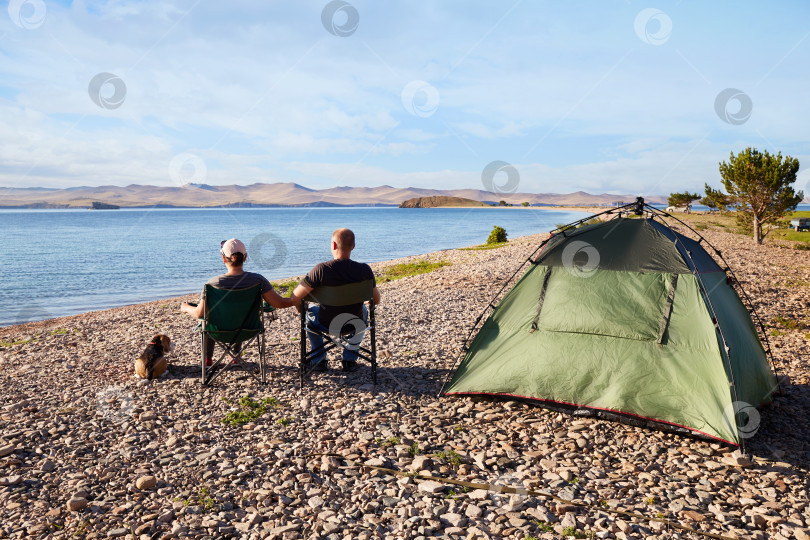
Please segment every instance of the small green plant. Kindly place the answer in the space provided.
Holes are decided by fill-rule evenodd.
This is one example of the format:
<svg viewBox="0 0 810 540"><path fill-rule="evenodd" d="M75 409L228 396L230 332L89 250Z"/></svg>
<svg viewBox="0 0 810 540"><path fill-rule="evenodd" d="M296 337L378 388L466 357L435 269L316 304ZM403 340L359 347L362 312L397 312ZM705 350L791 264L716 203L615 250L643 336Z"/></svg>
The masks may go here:
<svg viewBox="0 0 810 540"><path fill-rule="evenodd" d="M573 226L569 224L562 223L559 223L555 224L555 229L561 232L573 228Z"/></svg>
<svg viewBox="0 0 810 540"><path fill-rule="evenodd" d="M771 329L771 332L770 332L773 337L777 337L781 335L782 333L777 329Z"/></svg>
<svg viewBox="0 0 810 540"><path fill-rule="evenodd" d="M409 447L408 451L410 455L415 457L421 453L418 442L414 441L410 447Z"/></svg>
<svg viewBox="0 0 810 540"><path fill-rule="evenodd" d="M448 454L448 456L450 463L454 468L458 468L461 464L461 457L458 453L451 449Z"/></svg>
<svg viewBox="0 0 810 540"><path fill-rule="evenodd" d="M574 484L578 484L580 481L581 480L577 477L575 477L571 479L569 483Z"/></svg>
<svg viewBox="0 0 810 540"><path fill-rule="evenodd" d="M69 333L68 329L58 328L53 330L49 333L52 335L64 335Z"/></svg>
<svg viewBox="0 0 810 540"><path fill-rule="evenodd" d="M664 519L665 517L665 515L663 513L659 512L656 515L656 517L660 519Z"/></svg>
<svg viewBox="0 0 810 540"><path fill-rule="evenodd" d="M213 509L215 502L211 495L210 490L206 487L201 487L198 496L200 504L205 511L209 511Z"/></svg>
<svg viewBox="0 0 810 540"><path fill-rule="evenodd" d="M221 421L227 425L233 427L248 423L258 418L270 409L280 406L279 401L272 397L263 399L259 401L254 400L248 396L243 396L238 402L240 409L235 411L229 411Z"/></svg>
<svg viewBox="0 0 810 540"><path fill-rule="evenodd" d="M289 425L291 420L288 418L279 418L276 422L276 424L281 425L285 427Z"/></svg>
<svg viewBox="0 0 810 540"><path fill-rule="evenodd" d="M573 526L570 526L563 529L562 535L567 537L572 536L575 538L586 538L586 535L579 531Z"/></svg>
<svg viewBox="0 0 810 540"><path fill-rule="evenodd" d="M796 330L799 328L799 324L796 321L780 316L775 317L775 322L788 329L792 330Z"/></svg>
<svg viewBox="0 0 810 540"><path fill-rule="evenodd" d="M656 501L655 497L650 497L646 499L647 504L654 505Z"/></svg>
<svg viewBox="0 0 810 540"><path fill-rule="evenodd" d="M541 521L536 521L536 525L539 530L543 532L551 532L554 530L552 526L549 523Z"/></svg>
<svg viewBox="0 0 810 540"><path fill-rule="evenodd" d="M609 503L605 500L600 500L599 503L600 506L603 507L608 507L609 505Z"/></svg>
<svg viewBox="0 0 810 540"><path fill-rule="evenodd" d="M795 249L798 250L810 250L810 243L800 243L795 245Z"/></svg>
<svg viewBox="0 0 810 540"><path fill-rule="evenodd" d="M458 432L462 432L467 430L466 429L463 425L459 424L453 427L454 431Z"/></svg>
<svg viewBox="0 0 810 540"><path fill-rule="evenodd" d="M502 243L507 242L507 233L505 229L501 227L496 225L494 226L487 239L486 242L487 245L498 244Z"/></svg>
<svg viewBox="0 0 810 540"><path fill-rule="evenodd" d="M85 520L82 520L77 527L77 528L71 536L71 538L82 538L86 536L88 525L89 527L89 522Z"/></svg>
<svg viewBox="0 0 810 540"><path fill-rule="evenodd" d="M592 218L578 225L578 228L590 225L601 223L601 220L597 218Z"/></svg>

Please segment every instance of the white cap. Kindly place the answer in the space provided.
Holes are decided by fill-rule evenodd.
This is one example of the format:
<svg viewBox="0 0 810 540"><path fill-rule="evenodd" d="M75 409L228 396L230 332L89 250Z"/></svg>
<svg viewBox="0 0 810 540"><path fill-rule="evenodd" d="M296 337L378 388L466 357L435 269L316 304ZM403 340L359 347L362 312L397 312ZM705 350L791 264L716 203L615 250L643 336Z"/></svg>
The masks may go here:
<svg viewBox="0 0 810 540"><path fill-rule="evenodd" d="M225 257L230 258L234 254L238 252L243 254L246 258L247 254L245 245L239 239L232 238L221 243L221 252Z"/></svg>

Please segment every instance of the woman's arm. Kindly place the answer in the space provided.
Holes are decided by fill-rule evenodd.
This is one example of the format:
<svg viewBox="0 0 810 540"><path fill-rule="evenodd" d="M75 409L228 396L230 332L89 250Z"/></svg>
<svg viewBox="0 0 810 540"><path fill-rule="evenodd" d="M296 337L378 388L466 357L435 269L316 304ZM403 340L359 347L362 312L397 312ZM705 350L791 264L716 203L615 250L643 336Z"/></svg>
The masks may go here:
<svg viewBox="0 0 810 540"><path fill-rule="evenodd" d="M291 298L287 298L280 295L274 290L270 290L263 294L263 298L267 303L276 308L281 309L291 307L295 305Z"/></svg>

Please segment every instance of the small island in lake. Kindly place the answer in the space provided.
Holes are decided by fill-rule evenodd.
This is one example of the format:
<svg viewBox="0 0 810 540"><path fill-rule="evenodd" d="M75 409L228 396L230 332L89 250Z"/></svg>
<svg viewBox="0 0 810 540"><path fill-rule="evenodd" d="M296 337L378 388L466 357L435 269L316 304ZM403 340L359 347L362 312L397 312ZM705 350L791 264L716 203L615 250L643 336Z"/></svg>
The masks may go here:
<svg viewBox="0 0 810 540"><path fill-rule="evenodd" d="M429 196L425 197L417 197L406 200L399 205L400 208L428 208L451 207L482 207L490 205L483 202L461 197L447 196Z"/></svg>
<svg viewBox="0 0 810 540"><path fill-rule="evenodd" d="M120 209L120 206L116 205L97 201L93 201L90 209L97 210L116 210Z"/></svg>

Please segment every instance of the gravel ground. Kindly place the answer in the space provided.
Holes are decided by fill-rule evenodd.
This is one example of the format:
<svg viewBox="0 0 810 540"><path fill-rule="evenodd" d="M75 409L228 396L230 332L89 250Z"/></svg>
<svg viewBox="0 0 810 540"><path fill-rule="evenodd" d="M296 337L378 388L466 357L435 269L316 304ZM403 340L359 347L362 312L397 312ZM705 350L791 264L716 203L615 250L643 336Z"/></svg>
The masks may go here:
<svg viewBox="0 0 810 540"><path fill-rule="evenodd" d="M808 473L810 454L808 355L810 268L808 253L782 246L755 246L746 238L708 229L703 234L724 253L769 326L778 371L789 378L773 405L762 409L759 430L749 442L750 460L719 444L597 419L578 418L523 403L464 398L439 400L435 396L457 358L463 337L503 280L538 246L542 236L523 237L500 249L481 251L447 250L426 257L454 263L431 273L380 284L383 300L378 310L380 367L378 386L371 385L368 366L346 376L332 357L328 374L314 374L304 390L297 387L298 326L295 312L287 309L269 327L270 381L263 386L240 372L225 373L210 389L199 386L198 342L191 319L178 313L178 298L0 329L0 538L226 538L557 538L565 536L608 538L701 538L698 533L675 529L673 522L695 530L739 538L809 538ZM134 360L156 332L170 335L177 346L168 375L156 382L138 381L132 373ZM222 422L246 395L252 404L268 400L263 415L235 427ZM392 473L375 467L491 485L491 489L473 489ZM541 491L591 506L585 507L527 494L524 490ZM612 512L620 510L672 520L664 524ZM518 494L505 493L501 486L517 487Z"/></svg>

